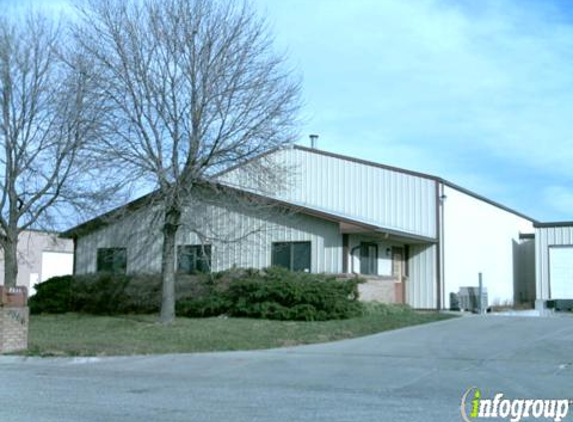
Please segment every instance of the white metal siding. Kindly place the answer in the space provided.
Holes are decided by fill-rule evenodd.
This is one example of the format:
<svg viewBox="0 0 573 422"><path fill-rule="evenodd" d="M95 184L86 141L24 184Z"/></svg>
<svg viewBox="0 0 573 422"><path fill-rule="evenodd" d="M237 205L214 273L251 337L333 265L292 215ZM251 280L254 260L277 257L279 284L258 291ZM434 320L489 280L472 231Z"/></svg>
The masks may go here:
<svg viewBox="0 0 573 422"><path fill-rule="evenodd" d="M513 302L514 296L513 247L514 241L519 241L519 233L533 232L533 223L528 220L446 185L444 189L445 198L443 202L443 246L444 306L449 308L449 294L458 292L460 286L478 286L478 273L483 272L484 285L487 289L489 304L498 303Z"/></svg>
<svg viewBox="0 0 573 422"><path fill-rule="evenodd" d="M309 151L297 149L286 149L274 153L273 159L286 169L289 181L288 188L276 195L280 199L373 224L382 227L428 237L435 237L436 233L435 200L435 181L430 179ZM252 186L245 178L244 171L240 168L224 176L226 182L248 188Z"/></svg>
<svg viewBox="0 0 573 422"><path fill-rule="evenodd" d="M192 221L200 227L203 235L213 234L212 239L206 239L205 243L211 244L212 264L213 270L218 271L235 266L244 267L263 268L271 265L271 242L294 241L311 241L311 272L338 273L342 271L342 236L339 232L339 224L306 215L284 215L278 212L266 211L264 216L258 216L254 213L233 211L217 206L210 205L199 211L187 211L183 218L184 224L180 229L177 236L177 244L201 244L200 238L190 227ZM126 247L128 254L128 272L159 273L161 266L161 236L158 231L149 231L148 220L134 217L127 221L122 221L96 231L78 239L76 273L87 273L96 271L96 248L109 247Z"/></svg>
<svg viewBox="0 0 573 422"><path fill-rule="evenodd" d="M536 255L536 299L545 300L550 299L549 286L550 279L549 268L549 246L565 246L569 245L573 246L573 226L565 226L563 227L543 227L535 229Z"/></svg>
<svg viewBox="0 0 573 422"><path fill-rule="evenodd" d="M408 279L406 282L406 301L410 306L420 309L435 309L437 305L436 294L437 285L436 266L436 261L437 245L410 245L409 251L408 268Z"/></svg>

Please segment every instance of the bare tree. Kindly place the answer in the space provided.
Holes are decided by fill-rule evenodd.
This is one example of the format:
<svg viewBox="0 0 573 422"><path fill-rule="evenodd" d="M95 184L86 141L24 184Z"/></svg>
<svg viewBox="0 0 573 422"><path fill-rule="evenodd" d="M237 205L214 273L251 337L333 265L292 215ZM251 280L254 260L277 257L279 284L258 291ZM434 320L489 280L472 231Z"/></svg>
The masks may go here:
<svg viewBox="0 0 573 422"><path fill-rule="evenodd" d="M85 193L91 189L82 184L88 171L81 166L86 137L93 132L96 117L92 108L85 100L88 82L82 68L86 65L78 61L67 62L59 48L62 41L62 33L59 27L40 15L29 15L24 19L16 22L0 17L0 244L4 253L4 283L8 286L16 285L18 273L17 247L19 234L27 228L53 226L65 210L64 203L68 199L75 198L76 203L81 202L81 193Z"/></svg>
<svg viewBox="0 0 573 422"><path fill-rule="evenodd" d="M116 164L126 178L155 191L153 197L161 213L162 253L162 291L161 322L171 322L175 315L175 238L182 224L183 209L198 187L213 179L220 171L270 150L290 143L294 140L299 96L299 84L285 68L284 59L272 51L272 38L264 21L255 15L248 3L220 2L213 0L176 0L154 1L89 0L78 8L81 22L75 29L76 40L92 64L93 75L98 79L98 89L93 93L94 99L108 110L106 130L109 134L100 151ZM276 166L257 165L255 170L263 176L256 178L264 185L275 178Z"/></svg>

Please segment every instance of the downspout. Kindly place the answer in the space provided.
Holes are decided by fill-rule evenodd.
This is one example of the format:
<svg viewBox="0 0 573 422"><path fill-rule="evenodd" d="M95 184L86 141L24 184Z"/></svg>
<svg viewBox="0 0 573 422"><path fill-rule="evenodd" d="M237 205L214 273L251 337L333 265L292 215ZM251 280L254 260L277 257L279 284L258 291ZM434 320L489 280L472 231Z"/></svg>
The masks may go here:
<svg viewBox="0 0 573 422"><path fill-rule="evenodd" d="M442 309L442 282L441 253L441 242L442 238L441 221L441 212L442 208L441 203L441 194L443 188L439 180L436 180L435 189L435 196L436 206L435 210L436 226L436 237L437 241L436 250L436 267L437 289L436 294L437 296L436 307L438 311Z"/></svg>
<svg viewBox="0 0 573 422"><path fill-rule="evenodd" d="M441 211L440 218L440 243L439 241L440 249L440 269L442 292L441 302L445 307L445 294L446 296L445 287L445 256L446 258L445 249L445 207L444 205L447 198L444 192L444 185L442 182L441 186L440 201L440 207Z"/></svg>

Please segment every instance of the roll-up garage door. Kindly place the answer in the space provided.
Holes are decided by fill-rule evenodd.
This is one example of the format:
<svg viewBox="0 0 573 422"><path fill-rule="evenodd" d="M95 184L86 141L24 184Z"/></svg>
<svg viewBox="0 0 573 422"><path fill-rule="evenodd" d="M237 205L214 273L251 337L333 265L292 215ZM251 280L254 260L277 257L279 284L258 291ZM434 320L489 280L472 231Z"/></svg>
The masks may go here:
<svg viewBox="0 0 573 422"><path fill-rule="evenodd" d="M562 246L557 247L549 247L549 257L550 265L549 269L550 273L550 293L552 299L573 299L573 246Z"/></svg>

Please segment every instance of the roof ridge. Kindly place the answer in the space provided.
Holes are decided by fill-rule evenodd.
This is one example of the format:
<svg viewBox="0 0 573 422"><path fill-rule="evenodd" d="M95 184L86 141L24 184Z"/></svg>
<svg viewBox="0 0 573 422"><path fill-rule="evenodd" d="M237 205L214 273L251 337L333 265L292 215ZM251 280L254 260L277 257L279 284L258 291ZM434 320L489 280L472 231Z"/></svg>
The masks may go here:
<svg viewBox="0 0 573 422"><path fill-rule="evenodd" d="M315 148L311 148L295 144L292 148L299 150L349 161L370 166L398 172L435 181L441 183L484 202L508 212L528 220L534 223L538 223L539 221L514 209L488 198L469 189L463 187L441 177L421 172L414 171L395 166L388 165L372 161L323 150Z"/></svg>

